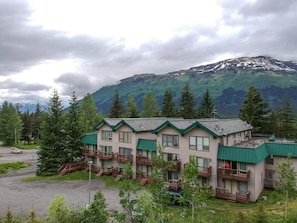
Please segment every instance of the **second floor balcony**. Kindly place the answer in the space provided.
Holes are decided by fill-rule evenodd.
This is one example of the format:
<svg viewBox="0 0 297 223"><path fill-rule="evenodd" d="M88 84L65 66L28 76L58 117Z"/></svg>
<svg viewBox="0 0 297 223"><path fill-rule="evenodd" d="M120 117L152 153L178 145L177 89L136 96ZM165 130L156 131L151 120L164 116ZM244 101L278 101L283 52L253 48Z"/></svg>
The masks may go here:
<svg viewBox="0 0 297 223"><path fill-rule="evenodd" d="M111 152L104 152L98 151L96 155L96 157L97 157L102 160L112 160L113 158L113 153Z"/></svg>
<svg viewBox="0 0 297 223"><path fill-rule="evenodd" d="M136 162L137 164L150 166L152 165L151 160L151 158L146 156L137 155L136 158Z"/></svg>
<svg viewBox="0 0 297 223"><path fill-rule="evenodd" d="M219 167L218 170L218 175L220 178L232 180L238 181L247 182L250 180L250 170L247 170L231 169Z"/></svg>
<svg viewBox="0 0 297 223"><path fill-rule="evenodd" d="M85 148L83 149L82 150L82 155L85 156L89 156L94 157L96 155L97 151L95 150L90 149L86 148Z"/></svg>
<svg viewBox="0 0 297 223"><path fill-rule="evenodd" d="M130 164L133 160L133 155L128 155L124 154L114 153L113 155L113 159L119 162L121 162L125 163L130 162Z"/></svg>
<svg viewBox="0 0 297 223"><path fill-rule="evenodd" d="M171 166L170 167L168 171L175 172L180 172L181 168L181 162L179 161L167 161L167 164Z"/></svg>
<svg viewBox="0 0 297 223"><path fill-rule="evenodd" d="M206 177L206 178L210 177L212 173L212 169L211 166L206 167L204 166L199 166L199 176L202 177Z"/></svg>

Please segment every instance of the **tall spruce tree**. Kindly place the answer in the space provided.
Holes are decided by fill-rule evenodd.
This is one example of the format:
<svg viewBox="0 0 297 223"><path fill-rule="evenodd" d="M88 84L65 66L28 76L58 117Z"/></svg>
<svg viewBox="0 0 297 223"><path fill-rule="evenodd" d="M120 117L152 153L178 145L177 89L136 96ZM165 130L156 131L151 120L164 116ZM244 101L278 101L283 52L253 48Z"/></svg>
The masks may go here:
<svg viewBox="0 0 297 223"><path fill-rule="evenodd" d="M111 108L110 107L109 117L114 118L120 118L124 116L125 112L125 107L121 100L120 99L118 90L116 90L116 91Z"/></svg>
<svg viewBox="0 0 297 223"><path fill-rule="evenodd" d="M171 90L169 89L168 91L167 89L164 95L163 104L161 114L164 117L175 117L176 113L175 107L175 103L174 103Z"/></svg>
<svg viewBox="0 0 297 223"><path fill-rule="evenodd" d="M208 88L203 96L203 99L201 103L199 108L198 109L198 118L211 118L215 116L214 111L215 108L213 100L210 94Z"/></svg>
<svg viewBox="0 0 297 223"><path fill-rule="evenodd" d="M130 94L127 98L127 115L125 115L129 118L135 118L139 117L138 110L138 108L136 104L133 96L131 95Z"/></svg>
<svg viewBox="0 0 297 223"><path fill-rule="evenodd" d="M49 102L47 110L47 115L45 119L42 124L41 135L42 135L41 140L40 148L38 152L38 161L36 174L45 176L49 175L53 175L57 174L58 168L64 163L68 161L67 155L68 156L66 135L66 131L63 125L64 122L62 114L63 107L59 96L57 90L54 90Z"/></svg>
<svg viewBox="0 0 297 223"><path fill-rule="evenodd" d="M159 115L159 108L155 95L152 93L154 92L148 91L143 100L142 107L143 107L142 116L143 117L158 117Z"/></svg>
<svg viewBox="0 0 297 223"><path fill-rule="evenodd" d="M180 106L179 115L184 118L187 119L191 119L196 118L196 115L194 107L195 107L195 99L191 91L191 89L189 83L186 83L181 94L180 102Z"/></svg>
<svg viewBox="0 0 297 223"><path fill-rule="evenodd" d="M70 162L79 157L81 157L81 145L82 147L81 139L83 134L79 119L79 106L77 98L75 91L73 91L72 94L69 104L70 104L70 108L67 116L66 129L67 145L66 143L67 151L67 162Z"/></svg>
<svg viewBox="0 0 297 223"><path fill-rule="evenodd" d="M280 105L277 109L277 118L278 132L277 136L279 137L290 138L294 138L295 134L293 133L297 130L294 128L294 124L296 121L292 111L290 102L288 98L285 98L285 99L282 105Z"/></svg>
<svg viewBox="0 0 297 223"><path fill-rule="evenodd" d="M97 123L101 120L103 119L103 117L102 113L96 113L97 109L94 101L89 92L83 99L82 103L80 107L80 125L82 129L82 133L85 134L89 132L92 132L95 125Z"/></svg>
<svg viewBox="0 0 297 223"><path fill-rule="evenodd" d="M261 96L259 91L254 88L256 87L250 86L248 92L245 96L245 99L241 108L240 107L240 112L239 117L243 120L247 122L249 124L253 126L253 132L256 133L263 133L263 129L265 129L265 128L270 110L268 108L268 103L263 102L263 100Z"/></svg>
<svg viewBox="0 0 297 223"><path fill-rule="evenodd" d="M0 112L0 130L1 128L0 135L0 139L5 145L9 145L10 146L15 144L20 140L22 132L23 124L20 116L16 109L12 104L7 101L4 101L3 105L2 103L2 108Z"/></svg>
<svg viewBox="0 0 297 223"><path fill-rule="evenodd" d="M43 111L42 110L39 103L37 103L36 106L35 113L34 111L33 118L33 134L32 134L34 138L34 140L39 140L41 136L41 131L40 133L41 127L42 122L46 115L47 114Z"/></svg>

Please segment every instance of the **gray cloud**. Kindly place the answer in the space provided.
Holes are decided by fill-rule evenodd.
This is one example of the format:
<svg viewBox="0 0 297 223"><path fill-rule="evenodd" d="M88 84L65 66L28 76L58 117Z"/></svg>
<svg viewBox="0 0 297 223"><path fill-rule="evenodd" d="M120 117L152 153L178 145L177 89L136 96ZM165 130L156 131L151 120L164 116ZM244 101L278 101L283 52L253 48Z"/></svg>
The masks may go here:
<svg viewBox="0 0 297 223"><path fill-rule="evenodd" d="M231 57L267 55L280 59L297 61L297 23L297 0L282 1L260 0L250 3L235 0L231 1L219 1L224 11L221 22L212 26L198 25L192 28L192 32L183 35L173 36L167 41L162 41L155 39L141 45L137 48L129 49L121 42L114 42L101 38L96 38L85 35L67 36L62 31L45 30L41 27L29 25L29 20L31 12L26 2L22 0L6 1L0 1L0 76L7 76L20 72L45 61L72 58L78 59L81 63L80 69L76 72L66 72L60 75L54 82L63 86L62 96L69 96L74 89L80 98L87 93L91 93L106 85L115 84L121 79L140 73L154 73L159 74L187 68L213 61L226 55L233 55ZM34 100L41 100L32 96L37 91L50 89L50 86L35 84L20 83L9 79L1 84L1 89L10 89L25 96L17 98L24 101L26 96ZM237 28L238 32L222 35L217 31L221 25L233 28Z"/></svg>

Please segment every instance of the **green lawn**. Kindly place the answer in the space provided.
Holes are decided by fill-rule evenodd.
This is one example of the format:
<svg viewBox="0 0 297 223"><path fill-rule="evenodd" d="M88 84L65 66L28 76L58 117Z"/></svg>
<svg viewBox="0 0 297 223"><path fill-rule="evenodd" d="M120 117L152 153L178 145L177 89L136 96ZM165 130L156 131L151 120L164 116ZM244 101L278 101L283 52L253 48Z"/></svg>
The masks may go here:
<svg viewBox="0 0 297 223"><path fill-rule="evenodd" d="M9 163L6 163L0 164L0 174L4 174L8 173L9 170L16 171L22 168L25 168L30 166L31 164L26 163L22 162L13 162Z"/></svg>

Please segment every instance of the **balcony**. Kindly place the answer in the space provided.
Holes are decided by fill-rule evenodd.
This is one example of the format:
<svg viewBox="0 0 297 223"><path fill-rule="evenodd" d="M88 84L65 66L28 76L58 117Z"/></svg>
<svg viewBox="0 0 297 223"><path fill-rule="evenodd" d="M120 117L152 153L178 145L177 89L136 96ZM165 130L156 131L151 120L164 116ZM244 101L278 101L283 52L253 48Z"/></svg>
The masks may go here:
<svg viewBox="0 0 297 223"><path fill-rule="evenodd" d="M210 177L212 173L212 169L211 166L199 166L198 169L199 167L199 172L198 176L201 177L206 177L206 178ZM185 169L188 163L187 163L185 164L184 165L184 169Z"/></svg>
<svg viewBox="0 0 297 223"><path fill-rule="evenodd" d="M207 178L211 176L212 170L211 166L207 167L200 167L199 165L199 177L205 177Z"/></svg>
<svg viewBox="0 0 297 223"><path fill-rule="evenodd" d="M141 156L137 155L136 158L136 162L137 164L151 166L152 164L150 158L151 157Z"/></svg>
<svg viewBox="0 0 297 223"><path fill-rule="evenodd" d="M172 166L170 166L171 168L167 171L176 172L180 172L181 168L181 162L179 161L168 161L167 164Z"/></svg>
<svg viewBox="0 0 297 223"><path fill-rule="evenodd" d="M238 191L234 194L230 193L229 190L222 188L216 188L216 197L219 198L227 200L231 202L248 203L250 199L250 192L242 192Z"/></svg>
<svg viewBox="0 0 297 223"><path fill-rule="evenodd" d="M133 160L133 155L126 155L115 153L113 155L113 159L119 162L121 162L125 163L130 162L130 164Z"/></svg>
<svg viewBox="0 0 297 223"><path fill-rule="evenodd" d="M177 190L181 189L181 180L179 179L180 180L172 179L170 180L169 180L168 184L168 188L172 190Z"/></svg>
<svg viewBox="0 0 297 223"><path fill-rule="evenodd" d="M82 150L82 155L85 156L94 157L96 155L97 151L95 150L93 150L85 148L83 149Z"/></svg>
<svg viewBox="0 0 297 223"><path fill-rule="evenodd" d="M273 188L277 187L281 188L281 185L278 181L270 179L264 179L264 187L270 189L275 189Z"/></svg>
<svg viewBox="0 0 297 223"><path fill-rule="evenodd" d="M102 160L112 160L113 158L113 153L111 152L104 152L98 151L96 155L96 157Z"/></svg>
<svg viewBox="0 0 297 223"><path fill-rule="evenodd" d="M218 175L220 178L232 180L246 182L248 182L250 178L250 170L243 170L233 169L223 168L219 167L218 170Z"/></svg>

